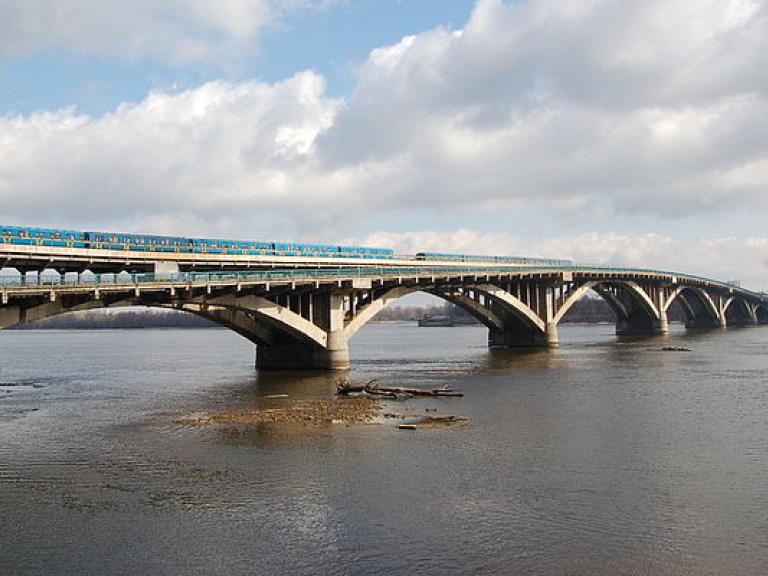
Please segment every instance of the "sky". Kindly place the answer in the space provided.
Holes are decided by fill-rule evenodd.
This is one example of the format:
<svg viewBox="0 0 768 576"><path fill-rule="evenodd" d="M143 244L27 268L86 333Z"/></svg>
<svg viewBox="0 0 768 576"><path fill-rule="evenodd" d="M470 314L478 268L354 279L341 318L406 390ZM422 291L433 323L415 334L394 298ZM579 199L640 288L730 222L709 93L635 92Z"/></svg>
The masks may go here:
<svg viewBox="0 0 768 576"><path fill-rule="evenodd" d="M163 0L0 0L0 224L261 240L360 244L394 248L399 254L426 251L541 256L678 271L741 283L754 291L768 288L768 0L753 0Z"/></svg>

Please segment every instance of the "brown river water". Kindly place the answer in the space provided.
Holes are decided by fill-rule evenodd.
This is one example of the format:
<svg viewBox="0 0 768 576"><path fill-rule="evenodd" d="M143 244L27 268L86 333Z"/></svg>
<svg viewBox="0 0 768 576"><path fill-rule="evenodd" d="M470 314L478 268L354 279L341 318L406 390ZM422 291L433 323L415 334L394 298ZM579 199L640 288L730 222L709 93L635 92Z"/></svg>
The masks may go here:
<svg viewBox="0 0 768 576"><path fill-rule="evenodd" d="M460 415L472 419L465 427L404 431L391 422L373 425L280 426L271 424L194 426L176 424L177 419L262 406L266 396L287 394L286 402L333 399L337 375L313 372L257 373L252 344L226 330L4 331L0 339L0 574L234 574L315 574L768 575L768 327L689 333L676 326L667 338L617 340L611 326L564 326L558 350L526 352L488 349L483 327L421 328L406 324L367 325L353 340L351 380L410 386L450 386L465 392L464 398L423 398L386 402L386 408L399 412ZM662 351L667 346L684 346L691 351Z"/></svg>

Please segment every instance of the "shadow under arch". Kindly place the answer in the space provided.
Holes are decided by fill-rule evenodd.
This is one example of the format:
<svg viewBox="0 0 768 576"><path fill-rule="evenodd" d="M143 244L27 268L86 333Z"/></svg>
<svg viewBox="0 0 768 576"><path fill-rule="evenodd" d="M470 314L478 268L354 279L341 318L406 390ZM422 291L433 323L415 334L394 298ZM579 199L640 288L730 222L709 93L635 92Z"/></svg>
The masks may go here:
<svg viewBox="0 0 768 576"><path fill-rule="evenodd" d="M672 294L668 300L667 307L675 303L681 308L685 316L685 326L689 329L710 329L719 328L723 326L717 306L710 296L705 290L697 288L681 286Z"/></svg>
<svg viewBox="0 0 768 576"><path fill-rule="evenodd" d="M755 310L755 314L758 324L763 325L768 324L768 306L762 304L757 306Z"/></svg>
<svg viewBox="0 0 768 576"><path fill-rule="evenodd" d="M758 324L758 319L756 314L756 310L750 307L745 301L740 298L732 298L727 304L724 311L725 322L727 326L746 326Z"/></svg>

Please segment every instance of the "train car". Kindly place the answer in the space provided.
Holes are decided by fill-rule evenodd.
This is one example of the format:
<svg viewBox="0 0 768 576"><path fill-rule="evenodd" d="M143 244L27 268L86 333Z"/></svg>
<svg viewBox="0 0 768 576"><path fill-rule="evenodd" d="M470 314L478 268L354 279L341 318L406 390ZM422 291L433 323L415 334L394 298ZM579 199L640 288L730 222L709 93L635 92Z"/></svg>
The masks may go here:
<svg viewBox="0 0 768 576"><path fill-rule="evenodd" d="M487 263L492 262L499 263L538 266L567 266L572 264L572 261L564 259L552 259L510 256L490 256L440 253L420 252L416 254L416 260L430 260L456 262L478 263L483 262Z"/></svg>
<svg viewBox="0 0 768 576"><path fill-rule="evenodd" d="M25 245L62 246L84 247L84 233L70 230L45 229L35 228L27 228L11 226L0 226L0 242L12 244Z"/></svg>

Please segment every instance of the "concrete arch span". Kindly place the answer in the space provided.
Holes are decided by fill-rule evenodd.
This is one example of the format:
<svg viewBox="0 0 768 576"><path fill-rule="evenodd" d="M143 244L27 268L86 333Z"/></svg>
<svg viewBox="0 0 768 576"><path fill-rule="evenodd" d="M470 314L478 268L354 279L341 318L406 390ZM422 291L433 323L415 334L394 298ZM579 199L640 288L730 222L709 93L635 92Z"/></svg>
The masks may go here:
<svg viewBox="0 0 768 576"><path fill-rule="evenodd" d="M102 309L115 309L131 307L140 307L164 309L181 311L194 314L212 321L224 327L232 330L256 344L267 345L273 344L276 339L275 333L252 317L224 307L208 306L190 303L171 304L167 303L148 303L138 299L123 299L114 301L92 300L72 305L65 305L60 301L45 302L26 307L7 307L0 309L0 330L23 324L63 314Z"/></svg>
<svg viewBox="0 0 768 576"><path fill-rule="evenodd" d="M122 300L109 303L99 300L90 300L70 305L66 305L60 300L41 302L26 306L11 306L0 308L0 330L23 324L67 313L99 309L127 307L140 305L130 300Z"/></svg>
<svg viewBox="0 0 768 576"><path fill-rule="evenodd" d="M263 349L287 344L298 343L305 347L309 346L322 350L327 346L328 337L315 326L300 316L263 298L250 297L244 301L233 301L231 297L214 298L207 301L161 301L139 297L115 299L89 299L82 302L66 303L60 299L35 302L24 306L7 306L0 308L0 330L6 328L67 313L100 309L114 309L130 307L142 307L175 310L195 314L237 333Z"/></svg>
<svg viewBox="0 0 768 576"><path fill-rule="evenodd" d="M274 345L277 340L274 332L250 315L228 308L195 304L178 304L176 305L160 305L159 308L169 309L186 312L209 320L236 333L257 345L266 346Z"/></svg>
<svg viewBox="0 0 768 576"><path fill-rule="evenodd" d="M617 317L616 333L620 335L638 335L666 333L668 329L666 311L658 304L660 297L658 293L655 294L635 281L612 281L590 282L588 286L599 295L611 306Z"/></svg>
<svg viewBox="0 0 768 576"><path fill-rule="evenodd" d="M719 305L707 291L701 288L686 286L677 286L668 296L664 304L665 312L675 302L679 304L686 317L686 329L708 329L724 327L725 323Z"/></svg>
<svg viewBox="0 0 768 576"><path fill-rule="evenodd" d="M435 289L428 292L460 308L468 313L491 330L503 330L504 326L502 319L487 306L483 304L480 298L464 291ZM477 296L481 295L478 291Z"/></svg>
<svg viewBox="0 0 768 576"><path fill-rule="evenodd" d="M751 305L741 298L732 297L727 299L724 307L723 314L726 326L746 326L758 324L758 320L756 306Z"/></svg>

